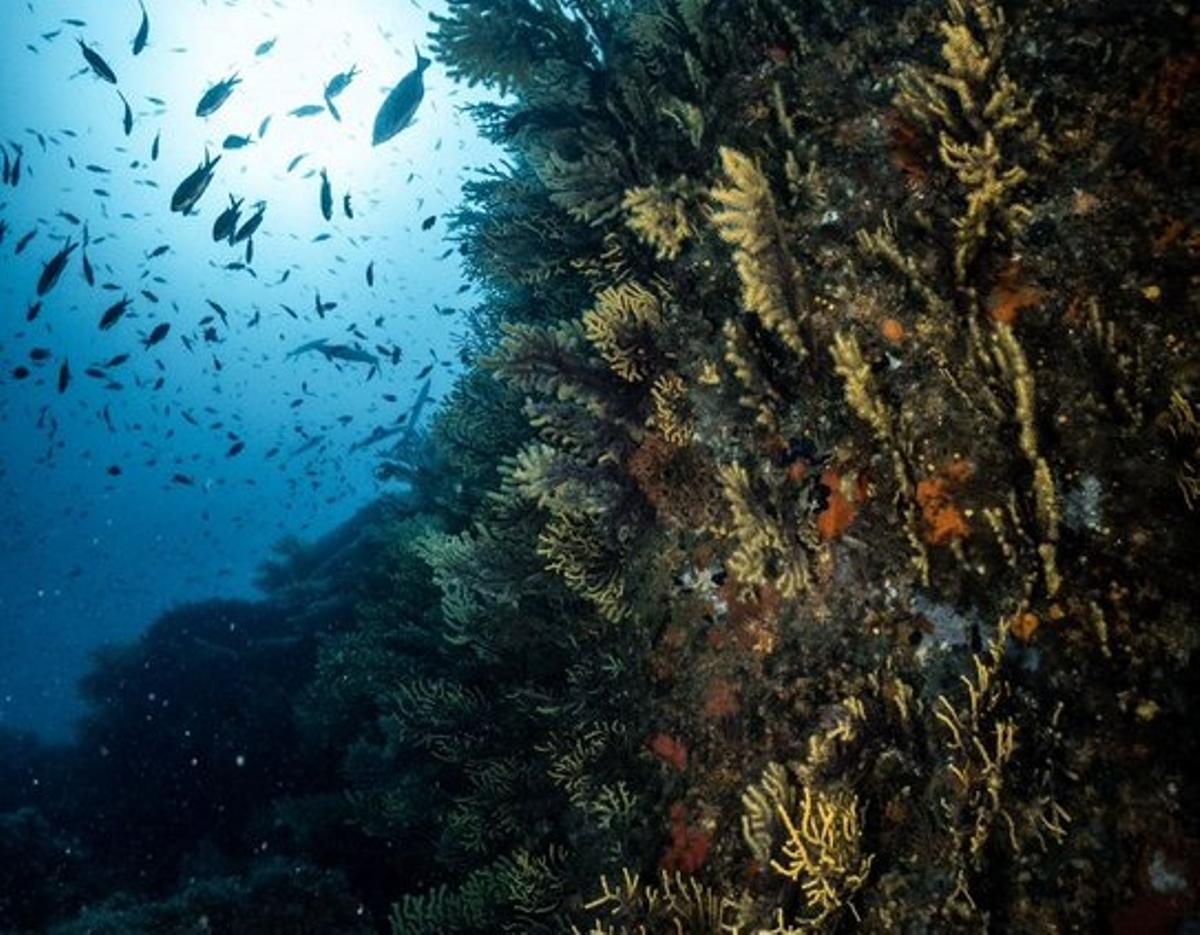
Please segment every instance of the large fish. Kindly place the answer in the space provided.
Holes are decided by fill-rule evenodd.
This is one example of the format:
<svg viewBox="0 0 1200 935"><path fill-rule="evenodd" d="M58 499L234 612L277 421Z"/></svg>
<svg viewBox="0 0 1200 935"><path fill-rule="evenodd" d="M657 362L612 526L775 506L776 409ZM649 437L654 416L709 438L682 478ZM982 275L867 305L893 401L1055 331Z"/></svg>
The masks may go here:
<svg viewBox="0 0 1200 935"><path fill-rule="evenodd" d="M192 209L202 196L211 182L216 164L221 160L220 154L211 160L206 149L203 163L178 186L171 199L171 210L187 214L191 213Z"/></svg>
<svg viewBox="0 0 1200 935"><path fill-rule="evenodd" d="M417 49L417 64L387 96L376 117L373 130L373 145L377 146L389 140L410 125L424 94L423 73L432 61L423 57Z"/></svg>
<svg viewBox="0 0 1200 935"><path fill-rule="evenodd" d="M241 83L241 79L236 74L216 83L205 92L198 103L195 112L197 117L206 117L216 112L229 98L237 84Z"/></svg>

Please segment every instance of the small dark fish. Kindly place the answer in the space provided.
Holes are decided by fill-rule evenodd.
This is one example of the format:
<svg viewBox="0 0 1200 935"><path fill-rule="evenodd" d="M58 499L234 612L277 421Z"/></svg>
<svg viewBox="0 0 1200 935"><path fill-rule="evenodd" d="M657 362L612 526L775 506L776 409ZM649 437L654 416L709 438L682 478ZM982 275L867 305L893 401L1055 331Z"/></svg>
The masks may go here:
<svg viewBox="0 0 1200 935"><path fill-rule="evenodd" d="M328 99L338 96L346 90L354 79L359 74L356 64L347 71L336 74L327 84L323 95Z"/></svg>
<svg viewBox="0 0 1200 935"><path fill-rule="evenodd" d="M16 244L14 252L16 255L20 255L37 234L37 230L35 229L25 234Z"/></svg>
<svg viewBox="0 0 1200 935"><path fill-rule="evenodd" d="M77 39L83 55L91 70L100 78L112 84L117 85L117 78L114 72L100 55L86 45L82 39Z"/></svg>
<svg viewBox="0 0 1200 935"><path fill-rule="evenodd" d="M206 151L203 163L178 185L171 199L171 211L189 214L206 190L212 179L215 167L222 157L219 155L211 159Z"/></svg>
<svg viewBox="0 0 1200 935"><path fill-rule="evenodd" d="M169 244L164 244L155 248L151 253L147 255L147 259L154 259L162 256L169 252L171 248Z"/></svg>
<svg viewBox="0 0 1200 935"><path fill-rule="evenodd" d="M158 324L142 342L144 347L149 348L161 342L166 337L170 330L170 323L163 322Z"/></svg>
<svg viewBox="0 0 1200 935"><path fill-rule="evenodd" d="M157 304L159 300L158 296L150 290L146 289L143 289L139 291L146 299L152 303Z"/></svg>
<svg viewBox="0 0 1200 935"><path fill-rule="evenodd" d="M369 287L373 287L375 278L374 267L374 261L370 261L366 269L366 282Z"/></svg>
<svg viewBox="0 0 1200 935"><path fill-rule="evenodd" d="M322 105L307 104L296 108L289 112L290 116L301 118L314 116L323 112L325 109Z"/></svg>
<svg viewBox="0 0 1200 935"><path fill-rule="evenodd" d="M245 257L245 261L248 267L253 263L254 251L254 241L252 237L246 241Z"/></svg>
<svg viewBox="0 0 1200 935"><path fill-rule="evenodd" d="M64 394L69 385L71 378L71 374L68 362L64 360L60 368L57 382L58 392Z"/></svg>
<svg viewBox="0 0 1200 935"><path fill-rule="evenodd" d="M133 127L133 114L128 102L122 93L118 91L120 97L124 107L123 122L123 129L126 136L131 135Z"/></svg>
<svg viewBox="0 0 1200 935"><path fill-rule="evenodd" d="M85 280L89 286L94 286L95 282L95 277L94 270L85 250L81 256L83 273Z"/></svg>
<svg viewBox="0 0 1200 935"><path fill-rule="evenodd" d="M291 173L308 154L306 153L302 153L292 159L287 168L286 172Z"/></svg>
<svg viewBox="0 0 1200 935"><path fill-rule="evenodd" d="M243 451L245 447L245 442L238 440L227 450L226 457L230 458L234 457Z"/></svg>
<svg viewBox="0 0 1200 935"><path fill-rule="evenodd" d="M151 161L157 161L160 151L160 140L161 132L157 133L152 144L151 151Z"/></svg>
<svg viewBox="0 0 1200 935"><path fill-rule="evenodd" d="M143 4L141 4L142 12L142 18L141 23L133 41L132 51L134 56L139 55L146 47L148 41L150 25L148 15Z"/></svg>
<svg viewBox="0 0 1200 935"><path fill-rule="evenodd" d="M262 224L265 214L266 206L264 203L260 203L255 212L236 232L231 245L241 242L250 238Z"/></svg>
<svg viewBox="0 0 1200 935"><path fill-rule="evenodd" d="M121 466L116 465L112 465L107 468L106 474L112 477L116 477L121 476L122 472Z"/></svg>
<svg viewBox="0 0 1200 935"><path fill-rule="evenodd" d="M25 316L26 322L33 322L38 316L42 307L42 303L40 300L33 303L28 309Z"/></svg>
<svg viewBox="0 0 1200 935"><path fill-rule="evenodd" d="M85 167L88 171L99 174L110 174L111 170L103 166L95 164L87 164Z"/></svg>
<svg viewBox="0 0 1200 935"><path fill-rule="evenodd" d="M271 115L267 115L262 121L259 126L257 133L258 138L262 139L265 135L270 124L272 117Z"/></svg>
<svg viewBox="0 0 1200 935"><path fill-rule="evenodd" d="M76 18L70 18L62 20L62 22L68 25L78 28L82 28L87 25L86 21Z"/></svg>
<svg viewBox="0 0 1200 935"><path fill-rule="evenodd" d="M327 222L332 220L332 195L331 186L325 169L322 169L320 173L321 180L320 199L321 214Z"/></svg>
<svg viewBox="0 0 1200 935"><path fill-rule="evenodd" d="M235 74L214 84L203 94L196 107L195 114L199 117L206 117L216 112L228 99L237 85L241 83L241 79Z"/></svg>
<svg viewBox="0 0 1200 935"><path fill-rule="evenodd" d="M430 230L436 223L437 219L437 215L431 215L423 220L421 224L421 228L424 232Z"/></svg>
<svg viewBox="0 0 1200 935"><path fill-rule="evenodd" d="M182 486L194 486L194 479L187 475L180 473L173 474L171 479L173 483Z"/></svg>
<svg viewBox="0 0 1200 935"><path fill-rule="evenodd" d="M30 350L29 355L30 360L35 363L42 363L49 359L52 355L51 351L45 348L34 348Z"/></svg>
<svg viewBox="0 0 1200 935"><path fill-rule="evenodd" d="M260 57L269 53L275 45L277 40L276 37L259 44L255 50L255 55Z"/></svg>
<svg viewBox="0 0 1200 935"><path fill-rule="evenodd" d="M346 218L351 219L355 218L351 203L351 195L347 192L343 197L343 212Z"/></svg>
<svg viewBox="0 0 1200 935"><path fill-rule="evenodd" d="M418 49L416 67L403 78L389 94L378 112L374 123L372 142L375 147L388 141L411 124L424 95L423 74L432 61L421 56Z"/></svg>
<svg viewBox="0 0 1200 935"><path fill-rule="evenodd" d="M20 381L28 378L31 372L28 367L23 366L18 366L12 370L11 374L14 379Z"/></svg>
<svg viewBox="0 0 1200 935"><path fill-rule="evenodd" d="M45 296L57 283L64 269L71 254L78 245L73 243L68 239L65 246L46 263L37 283L36 294L40 297Z"/></svg>
<svg viewBox="0 0 1200 935"><path fill-rule="evenodd" d="M215 243L224 240L228 240L231 246L233 244L238 220L240 216L240 209L244 199L236 199L230 194L230 204L215 220L212 231L212 238Z"/></svg>
<svg viewBox="0 0 1200 935"><path fill-rule="evenodd" d="M100 330L108 330L114 326L122 317L131 305L131 301L127 296L120 301L108 308L103 314L100 320L99 325ZM104 366L117 366L121 361L116 364L110 363Z"/></svg>
<svg viewBox="0 0 1200 935"><path fill-rule="evenodd" d="M118 367L130 359L130 355L127 353L123 353L115 356L101 366L105 369L110 369Z"/></svg>
<svg viewBox="0 0 1200 935"><path fill-rule="evenodd" d="M61 210L57 212L59 217L61 217L74 225L78 225L81 223L81 219L69 212Z"/></svg>
<svg viewBox="0 0 1200 935"><path fill-rule="evenodd" d="M218 303L210 299L206 299L207 304L215 311L224 325L228 328L228 315L225 309Z"/></svg>
<svg viewBox="0 0 1200 935"><path fill-rule="evenodd" d="M281 303L281 306L293 319L298 320L299 316L296 311L287 305Z"/></svg>
<svg viewBox="0 0 1200 935"><path fill-rule="evenodd" d="M418 373L415 379L419 380L423 379L428 376L431 372L435 364L428 364Z"/></svg>
<svg viewBox="0 0 1200 935"><path fill-rule="evenodd" d="M253 140L249 137L244 135L230 134L223 141L223 149L228 150L236 150L244 148L252 144Z"/></svg>

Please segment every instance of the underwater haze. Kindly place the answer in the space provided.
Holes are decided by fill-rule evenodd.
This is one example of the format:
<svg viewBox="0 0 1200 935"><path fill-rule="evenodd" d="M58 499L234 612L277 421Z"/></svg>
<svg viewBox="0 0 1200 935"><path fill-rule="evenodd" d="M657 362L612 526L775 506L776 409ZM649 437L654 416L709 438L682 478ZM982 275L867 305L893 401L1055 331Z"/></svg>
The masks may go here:
<svg viewBox="0 0 1200 935"><path fill-rule="evenodd" d="M426 94L415 124L378 148L371 145L372 122L387 94L413 66L430 24L420 4L371 0L346 3L191 0L148 4L149 38L138 56L131 49L143 14L135 1L6 3L0 11L0 145L22 168L18 184L0 187L0 305L0 494L4 559L0 566L0 724L65 737L79 708L74 684L95 646L136 635L163 610L202 596L252 596L255 568L282 536L323 534L376 495L373 449L351 447L404 414L418 395L417 374L432 363L432 398L444 392L455 363L455 309L469 299L440 216L455 205L464 168L488 162L489 150L456 108L463 100L436 66L425 73ZM246 244L214 243L211 226L232 195L244 200L242 223L260 201L267 209L245 269ZM207 151L221 157L209 189L189 217L169 211L172 193ZM68 241L80 245L86 228L89 244L76 249L34 321L25 320L44 264ZM287 352L317 338L364 347L383 359L378 367ZM323 106L326 82L353 67L356 75L334 103L340 115L288 116L303 105ZM208 87L236 73L242 81L216 113L200 119L195 108ZM104 57L119 79L115 86L97 77L80 53L79 39ZM337 209L327 223L320 207L320 171L327 171ZM125 296L132 304L116 326L100 331L102 313ZM139 341L161 322L172 329L161 344L145 349ZM89 375L87 370L127 353L129 362ZM244 149L221 149L229 135L250 137ZM124 133L121 92L129 103L134 125ZM317 294L334 307L321 317L314 312ZM94 267L95 286L84 281L81 258ZM58 391L61 367L69 367L70 384ZM209 300L227 310L228 322L216 316Z"/></svg>

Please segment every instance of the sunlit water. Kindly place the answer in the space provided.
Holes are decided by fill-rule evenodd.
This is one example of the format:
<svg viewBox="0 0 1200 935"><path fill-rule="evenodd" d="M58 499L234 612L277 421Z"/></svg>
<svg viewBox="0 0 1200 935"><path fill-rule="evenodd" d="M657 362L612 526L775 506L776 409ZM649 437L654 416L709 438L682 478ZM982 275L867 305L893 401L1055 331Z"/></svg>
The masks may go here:
<svg viewBox="0 0 1200 935"><path fill-rule="evenodd" d="M76 711L73 683L96 644L135 635L164 608L199 597L251 595L254 567L287 532L310 538L336 525L377 494L373 449L350 453L350 446L399 416L417 394L416 374L433 362L434 398L448 387L461 316L434 312L469 305L443 215L455 205L465 171L495 158L459 111L464 100L435 63L425 74L426 94L415 125L379 149L370 145L374 115L387 92L415 63L414 45L425 51L430 5L382 0L149 1L150 45L135 58L130 47L142 13L133 0L34 1L0 6L0 141L24 147L23 176L17 188L0 188L0 216L10 228L0 246L0 654L0 726L30 727L61 736ZM254 240L254 276L224 266L245 260L243 248L213 243L209 231L230 195L267 204L266 220ZM312 353L287 362L285 352L316 337L357 344L352 327L368 337L365 347L400 345L404 357L368 381L366 366L336 366ZM84 282L78 252L32 324L24 320L42 267L69 234L77 242L88 225L96 288ZM254 139L245 149L225 152L195 217L168 211L174 187L232 133ZM108 60L135 115L131 136L122 131L123 104L114 87L85 72L77 36ZM335 103L342 116L291 117L288 111L321 101L326 81L353 65L360 73ZM242 80L226 104L207 120L195 116L196 103L212 83L236 73ZM121 390L85 375L86 368L123 352L132 360L112 373ZM127 317L107 333L96 328L101 312L126 293L134 300ZM199 320L213 313L208 298L229 311L229 328L215 322L218 342L205 342ZM334 220L326 224L319 209L320 169L327 170L334 193ZM173 329L163 344L144 350L137 339L165 320ZM322 321L314 310L316 293L337 305ZM73 380L61 395L56 384L64 360ZM39 367L28 360L34 347L51 352ZM21 256L13 253L20 237L38 231ZM11 377L19 365L34 370L24 382ZM366 267L374 261L375 287L366 287ZM255 47L274 38L274 49L259 57ZM246 448L232 459L225 454L240 439ZM302 455L291 454L316 437L322 440ZM191 477L194 487L172 482L175 473ZM342 212L348 191L354 218Z"/></svg>

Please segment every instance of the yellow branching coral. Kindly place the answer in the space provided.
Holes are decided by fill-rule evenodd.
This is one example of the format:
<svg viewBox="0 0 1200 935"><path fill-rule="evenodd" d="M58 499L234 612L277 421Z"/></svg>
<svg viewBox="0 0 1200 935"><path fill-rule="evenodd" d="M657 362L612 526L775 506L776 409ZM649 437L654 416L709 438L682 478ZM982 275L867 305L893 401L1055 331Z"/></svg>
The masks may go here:
<svg viewBox="0 0 1200 935"><path fill-rule="evenodd" d="M1168 409L1158 418L1158 424L1169 437L1179 452L1175 477L1177 485L1189 510L1194 510L1200 499L1200 408L1191 402L1176 388L1172 393Z"/></svg>
<svg viewBox="0 0 1200 935"><path fill-rule="evenodd" d="M767 382L756 361L744 328L733 319L728 319L723 326L723 335L725 347L724 360L732 369L738 381L747 392L739 398L739 404L756 412L756 423L774 431L777 427L778 420L774 403L778 401L779 395Z"/></svg>
<svg viewBox="0 0 1200 935"><path fill-rule="evenodd" d="M871 426L878 438L883 441L893 440L893 429L890 413L879 397L869 366L862 357L861 349L855 336L836 333L830 351L834 361L836 371L845 380L845 395L847 403L856 415Z"/></svg>
<svg viewBox="0 0 1200 935"><path fill-rule="evenodd" d="M500 468L502 489L492 497L501 501L514 497L533 502L542 508L555 513L588 514L597 515L605 511L611 502L612 488L559 449L543 442L535 442L526 445L512 457L503 459Z"/></svg>
<svg viewBox="0 0 1200 935"><path fill-rule="evenodd" d="M573 373L579 373L583 368L579 356L583 339L582 330L576 322L568 322L552 328L521 324L503 326L504 336L496 353L484 361L501 379L522 392L534 392L564 401L579 399L586 395L578 382L568 378Z"/></svg>
<svg viewBox="0 0 1200 935"><path fill-rule="evenodd" d="M796 803L795 787L790 781L785 767L777 762L769 762L765 767L759 783L748 786L741 799L743 805L742 832L743 838L755 860L763 866L770 864L780 811L792 812Z"/></svg>
<svg viewBox="0 0 1200 935"><path fill-rule="evenodd" d="M824 792L806 787L799 808L798 820L794 821L788 810L779 805L778 814L787 834L782 850L785 861L771 860L771 867L778 873L800 883L810 912L816 913L808 923L817 924L848 904L849 899L863 884L870 871L873 855L862 855L861 848L863 813L856 796L849 791Z"/></svg>
<svg viewBox="0 0 1200 935"><path fill-rule="evenodd" d="M573 591L594 604L603 618L613 623L619 622L626 617L625 586L619 557L611 554L601 541L597 530L586 519L557 513L547 522L538 537L537 554L544 559L547 570L559 574Z"/></svg>
<svg viewBox="0 0 1200 935"><path fill-rule="evenodd" d="M1050 159L1050 148L1032 111L1032 99L1022 93L999 65L1006 35L1004 15L987 0L947 0L947 18L938 25L943 36L944 71L910 68L901 75L895 104L903 113L939 140L939 156L967 191L966 213L956 220L955 273L960 284L967 279L967 270L998 221L1011 232L1027 219L1028 210L1014 201L1016 191L1026 180L1029 172L1001 150L1019 145L1040 162Z"/></svg>
<svg viewBox="0 0 1200 935"><path fill-rule="evenodd" d="M689 218L687 201L685 195L687 188L686 178L682 177L670 186L634 187L626 192L622 205L627 214L627 226L637 234L641 240L654 249L657 258L661 260L673 260L678 257L685 242L694 235L695 230Z"/></svg>
<svg viewBox="0 0 1200 935"><path fill-rule="evenodd" d="M690 443L695 433L695 427L688 409L688 391L684 380L675 372L662 375L655 382L651 391L651 399L653 410L650 420L651 425L672 445L683 446Z"/></svg>
<svg viewBox="0 0 1200 935"><path fill-rule="evenodd" d="M583 905L590 912L602 911L607 918L595 920L586 935L632 935L636 933L676 933L680 935L715 935L730 931L730 912L735 904L691 877L662 870L658 885L642 885L637 874L623 867L621 881L614 886L604 875L600 879L601 895ZM584 930L572 927L574 935L585 935Z"/></svg>
<svg viewBox="0 0 1200 935"><path fill-rule="evenodd" d="M940 150L943 161L968 192L966 213L954 221L956 229L955 270L960 282L965 280L968 267L989 235L992 221L998 217L1011 232L1028 219L1029 211L1022 205L1011 203L1014 193L1028 178L1027 170L1018 165L1004 167L994 135L988 131L979 145L958 143L945 134L941 136Z"/></svg>
<svg viewBox="0 0 1200 935"><path fill-rule="evenodd" d="M761 511L760 500L751 489L749 474L740 464L734 463L718 469L723 490L733 518L733 536L737 544L728 561L728 569L743 586L751 587L770 584L785 598L795 597L807 590L810 580L806 550L799 542L789 543L779 523Z"/></svg>
<svg viewBox="0 0 1200 935"><path fill-rule="evenodd" d="M1025 354L1011 326L998 322L995 326L993 356L998 368L1011 379L1015 401L1015 414L1019 428L1019 444L1033 471L1033 491L1035 512L1042 539L1038 549L1043 561L1044 577L1048 593L1053 596L1061 585L1056 560L1056 544L1058 540L1061 515L1055 486L1048 462L1039 452L1036 425L1036 391L1034 378Z"/></svg>
<svg viewBox="0 0 1200 935"><path fill-rule="evenodd" d="M550 149L533 150L529 155L533 169L550 194L551 201L563 209L576 221L594 226L598 226L613 219L621 209L621 192L625 189L619 168L620 157L611 141L596 140L579 160L571 160Z"/></svg>
<svg viewBox="0 0 1200 935"><path fill-rule="evenodd" d="M776 211L775 203L767 177L751 158L731 148L723 147L721 151L722 166L729 184L713 189L712 196L721 208L712 217L723 239L735 248L734 259L742 286L743 304L747 310L757 316L765 328L777 335L796 356L802 359L808 354L799 329L803 318L801 276L797 265L787 249L785 231Z"/></svg>
<svg viewBox="0 0 1200 935"><path fill-rule="evenodd" d="M663 311L658 296L633 280L603 290L597 295L595 304L582 316L584 332L589 341L613 371L625 381L639 382L647 378L649 371L649 358L653 349L651 342L653 335L663 329Z"/></svg>

